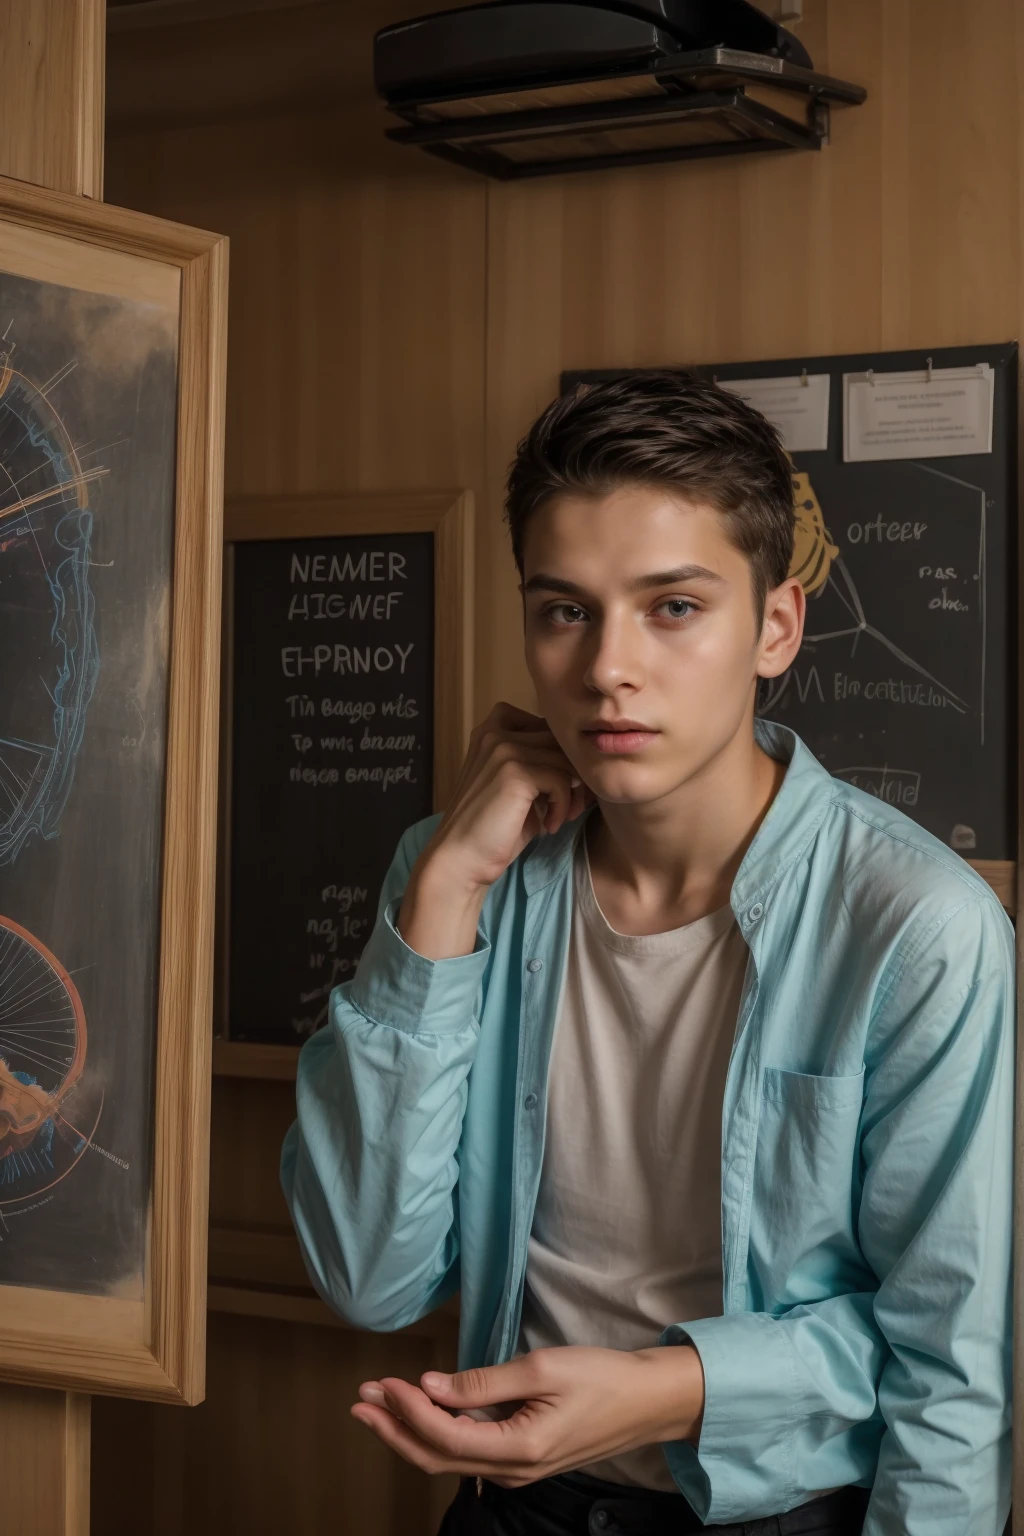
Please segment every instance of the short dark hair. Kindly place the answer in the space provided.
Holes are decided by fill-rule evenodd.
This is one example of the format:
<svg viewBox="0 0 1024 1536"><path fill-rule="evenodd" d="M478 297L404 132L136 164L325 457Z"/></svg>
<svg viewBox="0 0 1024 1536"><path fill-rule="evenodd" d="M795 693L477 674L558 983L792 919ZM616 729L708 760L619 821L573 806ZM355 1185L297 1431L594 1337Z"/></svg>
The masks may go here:
<svg viewBox="0 0 1024 1536"><path fill-rule="evenodd" d="M757 411L732 392L691 372L650 370L576 387L549 404L520 443L508 475L505 509L517 565L522 575L525 528L533 512L562 493L603 495L623 486L662 487L708 503L725 517L731 541L750 561L756 612L760 622L767 593L786 579L792 562L794 538L793 468L776 429Z"/></svg>

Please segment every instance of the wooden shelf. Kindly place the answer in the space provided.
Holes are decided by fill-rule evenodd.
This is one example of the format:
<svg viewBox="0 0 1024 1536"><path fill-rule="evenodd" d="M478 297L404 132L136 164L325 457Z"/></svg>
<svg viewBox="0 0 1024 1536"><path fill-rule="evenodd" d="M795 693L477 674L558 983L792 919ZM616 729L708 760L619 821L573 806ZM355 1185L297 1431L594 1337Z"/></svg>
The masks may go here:
<svg viewBox="0 0 1024 1536"><path fill-rule="evenodd" d="M208 1311L343 1329L352 1327L333 1312L313 1290L304 1268L295 1234L290 1228L223 1224L212 1224L209 1231L209 1260ZM459 1301L457 1295L427 1316L397 1332L409 1336L433 1339L454 1355L459 1315Z"/></svg>
<svg viewBox="0 0 1024 1536"><path fill-rule="evenodd" d="M274 1045L215 1039L213 1043L213 1075L285 1081L295 1081L299 1046Z"/></svg>
<svg viewBox="0 0 1024 1536"><path fill-rule="evenodd" d="M1015 915L1017 904L1017 865L1014 861L968 860L972 867L992 888L1003 906L1011 915Z"/></svg>

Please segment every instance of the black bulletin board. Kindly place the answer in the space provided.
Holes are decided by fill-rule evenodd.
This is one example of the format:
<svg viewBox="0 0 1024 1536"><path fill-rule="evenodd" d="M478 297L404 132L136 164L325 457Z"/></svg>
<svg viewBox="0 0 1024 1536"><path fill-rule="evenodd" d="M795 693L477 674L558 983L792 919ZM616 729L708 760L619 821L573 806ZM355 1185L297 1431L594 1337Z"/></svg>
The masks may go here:
<svg viewBox="0 0 1024 1536"><path fill-rule="evenodd" d="M809 596L804 644L792 669L763 689L758 712L794 728L829 770L903 810L949 846L978 862L1016 859L1017 643L1017 346L1008 344L917 352L876 353L696 367L692 371L721 380L830 374L828 450L793 454L798 496L819 507L828 542L834 550L827 580ZM952 458L843 462L844 373L924 371L929 360L935 369L989 364L994 372L993 452ZM625 370L564 374L563 386L620 376Z"/></svg>

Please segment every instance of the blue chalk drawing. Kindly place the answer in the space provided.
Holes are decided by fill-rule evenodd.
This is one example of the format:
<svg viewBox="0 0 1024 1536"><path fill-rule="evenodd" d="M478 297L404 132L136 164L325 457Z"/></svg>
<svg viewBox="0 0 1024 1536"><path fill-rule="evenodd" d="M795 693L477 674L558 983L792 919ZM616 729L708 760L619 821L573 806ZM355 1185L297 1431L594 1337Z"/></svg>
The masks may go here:
<svg viewBox="0 0 1024 1536"><path fill-rule="evenodd" d="M18 679L16 702L34 725L30 734L0 718L0 866L12 863L32 835L54 838L69 796L100 663L95 627L95 607L89 581L93 520L89 505L89 485L106 472L101 468L84 471L64 424L46 396L65 370L40 388L10 366L9 354L0 356L0 608L6 601L27 610L40 624L40 637L46 639L36 676Z"/></svg>

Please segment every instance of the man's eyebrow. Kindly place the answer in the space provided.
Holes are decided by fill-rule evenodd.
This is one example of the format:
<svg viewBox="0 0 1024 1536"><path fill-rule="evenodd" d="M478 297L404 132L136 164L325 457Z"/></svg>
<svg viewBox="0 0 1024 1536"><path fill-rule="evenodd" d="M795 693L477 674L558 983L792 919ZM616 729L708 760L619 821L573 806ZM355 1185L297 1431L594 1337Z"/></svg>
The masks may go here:
<svg viewBox="0 0 1024 1536"><path fill-rule="evenodd" d="M635 592L691 581L707 581L720 584L724 581L723 577L707 568L694 564L688 564L669 570L647 574L630 579L626 584L626 591ZM538 573L530 578L523 586L523 592L547 591L574 597L584 597L588 595L584 588L572 582L542 573Z"/></svg>
<svg viewBox="0 0 1024 1536"><path fill-rule="evenodd" d="M658 572L631 579L626 585L628 592L638 592L651 588L698 580L722 584L725 579L719 574L709 569L696 564L687 564L666 571Z"/></svg>

